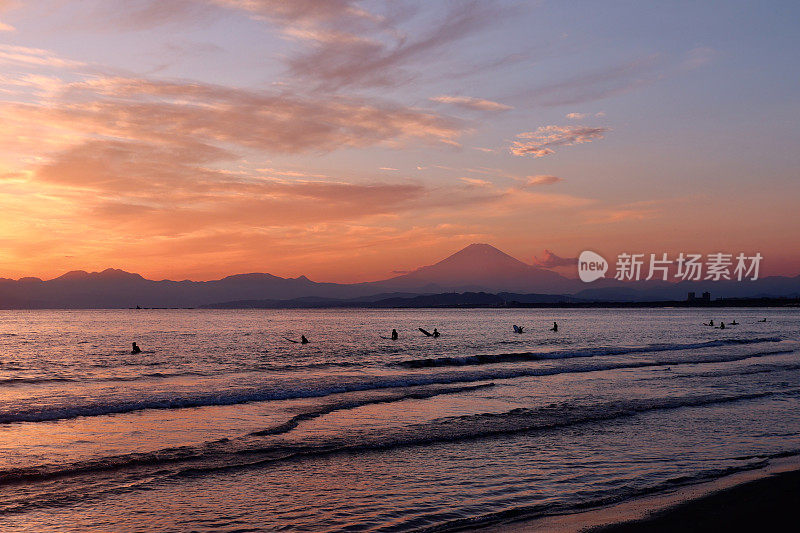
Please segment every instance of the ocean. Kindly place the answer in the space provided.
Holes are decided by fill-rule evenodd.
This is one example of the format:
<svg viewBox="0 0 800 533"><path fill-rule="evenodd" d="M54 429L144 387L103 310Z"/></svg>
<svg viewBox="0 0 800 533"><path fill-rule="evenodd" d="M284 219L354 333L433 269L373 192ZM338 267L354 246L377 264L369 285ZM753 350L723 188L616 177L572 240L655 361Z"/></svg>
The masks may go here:
<svg viewBox="0 0 800 533"><path fill-rule="evenodd" d="M0 311L0 527L4 531L314 531L446 531L599 507L764 466L772 459L800 454L800 309L385 309L379 310L104 310ZM740 323L722 330L702 325L709 320ZM441 331L440 338L425 337L418 328ZM144 351L130 354L134 340ZM523 334L514 334L514 324L526 327ZM294 343L303 334L310 344ZM395 327L400 339L387 338Z"/></svg>

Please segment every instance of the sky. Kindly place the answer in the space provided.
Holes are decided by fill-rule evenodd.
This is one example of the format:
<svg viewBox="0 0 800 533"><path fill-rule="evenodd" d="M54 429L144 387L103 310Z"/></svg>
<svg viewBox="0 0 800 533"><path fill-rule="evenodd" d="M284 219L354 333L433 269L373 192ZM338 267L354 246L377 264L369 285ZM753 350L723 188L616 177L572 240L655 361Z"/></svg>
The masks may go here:
<svg viewBox="0 0 800 533"><path fill-rule="evenodd" d="M561 268L585 249L611 257L619 253L761 253L763 275L800 275L800 31L800 5L795 2L481 1L383 2L340 0L35 0L0 0L0 277L55 277L68 271L119 268L153 278L208 280L246 271L335 282L377 281L437 261L471 243L489 243L528 263Z"/></svg>

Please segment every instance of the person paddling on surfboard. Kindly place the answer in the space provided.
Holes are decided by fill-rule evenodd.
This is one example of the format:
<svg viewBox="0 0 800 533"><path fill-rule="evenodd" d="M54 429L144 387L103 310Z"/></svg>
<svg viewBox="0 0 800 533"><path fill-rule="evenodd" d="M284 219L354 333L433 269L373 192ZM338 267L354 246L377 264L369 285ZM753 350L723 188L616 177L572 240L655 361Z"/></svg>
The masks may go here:
<svg viewBox="0 0 800 533"><path fill-rule="evenodd" d="M550 331L557 332L558 330L558 326L556 322L554 320L554 324L553 326L550 330Z"/></svg>
<svg viewBox="0 0 800 533"><path fill-rule="evenodd" d="M132 347L131 354L137 354L141 353L141 349L138 346L136 342L132 342Z"/></svg>
<svg viewBox="0 0 800 533"><path fill-rule="evenodd" d="M397 340L399 336L397 331L395 330L397 329L393 329L391 333L391 339L393 340Z"/></svg>

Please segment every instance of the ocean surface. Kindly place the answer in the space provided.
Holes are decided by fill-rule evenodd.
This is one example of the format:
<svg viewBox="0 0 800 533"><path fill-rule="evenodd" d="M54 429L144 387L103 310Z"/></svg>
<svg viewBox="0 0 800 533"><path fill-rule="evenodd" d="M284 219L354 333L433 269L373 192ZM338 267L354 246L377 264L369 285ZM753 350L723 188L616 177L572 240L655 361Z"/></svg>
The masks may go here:
<svg viewBox="0 0 800 533"><path fill-rule="evenodd" d="M800 310L650 309L416 310L152 310L0 311L0 529L6 531L442 531L601 506L766 465L771 459L800 453ZM723 330L702 325L710 319L740 322ZM439 339L425 337L416 328L441 331ZM311 341L307 346L291 342L303 334ZM512 324L525 326L524 334L514 334ZM131 356L132 340L144 350ZM400 333L397 341L388 338L393 327ZM559 332L547 331L557 320Z"/></svg>

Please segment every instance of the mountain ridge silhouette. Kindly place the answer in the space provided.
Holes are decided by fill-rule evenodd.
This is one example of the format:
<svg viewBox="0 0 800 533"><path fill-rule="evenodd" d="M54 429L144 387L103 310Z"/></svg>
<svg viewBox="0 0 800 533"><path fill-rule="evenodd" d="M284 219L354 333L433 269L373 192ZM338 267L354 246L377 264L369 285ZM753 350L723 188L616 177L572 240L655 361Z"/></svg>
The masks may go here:
<svg viewBox="0 0 800 533"><path fill-rule="evenodd" d="M667 300L686 297L688 291L712 290L716 296L800 296L800 278L773 277L747 283L727 282L619 282L609 279L587 284L546 269L523 262L489 244L474 242L437 262L385 280L346 284L315 282L303 275L293 278L284 278L266 273L233 274L217 280L197 281L149 280L138 274L112 268L97 272L75 270L49 280L27 277L16 280L0 278L0 309L57 308L196 307L235 301L315 299L358 299L367 301L374 296L470 292L536 294L549 295L566 294L600 300Z"/></svg>

